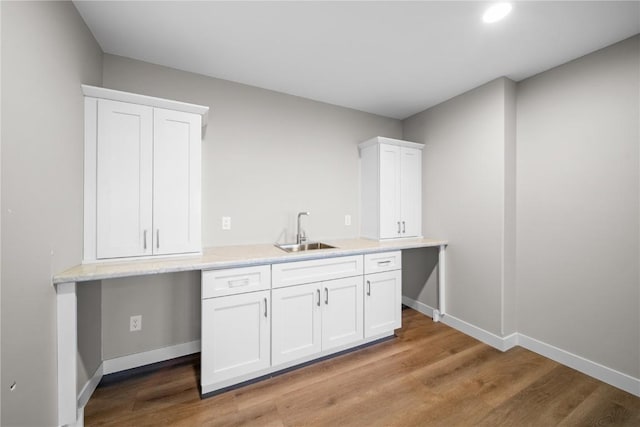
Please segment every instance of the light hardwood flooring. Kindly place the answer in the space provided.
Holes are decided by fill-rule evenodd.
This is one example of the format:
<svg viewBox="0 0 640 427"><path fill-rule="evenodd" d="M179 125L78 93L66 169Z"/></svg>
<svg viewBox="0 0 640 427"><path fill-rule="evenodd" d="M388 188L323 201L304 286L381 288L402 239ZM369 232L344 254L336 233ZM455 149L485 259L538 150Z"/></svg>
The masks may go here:
<svg viewBox="0 0 640 427"><path fill-rule="evenodd" d="M403 311L403 327L394 339L327 360L222 394L201 400L198 387L199 355L176 359L151 372L142 373L124 380L99 385L85 409L85 425L134 426L303 426L550 426L640 426L640 398L636 397L527 350L517 347L503 353L410 309Z"/></svg>

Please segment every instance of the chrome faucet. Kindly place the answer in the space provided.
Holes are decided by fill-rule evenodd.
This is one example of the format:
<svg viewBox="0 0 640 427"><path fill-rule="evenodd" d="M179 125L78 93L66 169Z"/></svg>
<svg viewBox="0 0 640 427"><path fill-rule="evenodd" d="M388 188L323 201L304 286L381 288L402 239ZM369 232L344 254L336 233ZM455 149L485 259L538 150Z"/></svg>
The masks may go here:
<svg viewBox="0 0 640 427"><path fill-rule="evenodd" d="M301 219L301 216L305 215L306 216L310 215L310 212L299 212L297 216L297 227L296 242L297 244L301 244L307 241L307 237L301 229L300 223Z"/></svg>

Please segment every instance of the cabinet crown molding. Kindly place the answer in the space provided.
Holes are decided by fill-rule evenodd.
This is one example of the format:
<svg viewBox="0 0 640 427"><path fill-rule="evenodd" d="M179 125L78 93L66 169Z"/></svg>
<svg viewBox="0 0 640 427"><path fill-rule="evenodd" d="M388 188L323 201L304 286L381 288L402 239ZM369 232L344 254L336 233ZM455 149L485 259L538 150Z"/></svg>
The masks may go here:
<svg viewBox="0 0 640 427"><path fill-rule="evenodd" d="M420 149L421 151L424 147L424 144L403 140L385 137L378 136L365 141L358 144L359 150L361 150L367 147L378 144L384 144Z"/></svg>
<svg viewBox="0 0 640 427"><path fill-rule="evenodd" d="M206 128L209 109L209 107L195 104L138 94L83 84L81 86L84 96L130 103L166 109L181 111L200 115L202 118L202 129Z"/></svg>

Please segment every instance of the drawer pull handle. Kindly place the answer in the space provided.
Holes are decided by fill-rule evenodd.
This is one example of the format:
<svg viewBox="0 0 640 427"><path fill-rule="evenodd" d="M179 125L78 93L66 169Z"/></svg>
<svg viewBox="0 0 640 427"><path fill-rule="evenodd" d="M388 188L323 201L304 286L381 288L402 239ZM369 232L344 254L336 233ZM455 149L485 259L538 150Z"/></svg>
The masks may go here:
<svg viewBox="0 0 640 427"><path fill-rule="evenodd" d="M371 296L371 284L370 280L367 280L367 284L368 288L367 293L368 296Z"/></svg>
<svg viewBox="0 0 640 427"><path fill-rule="evenodd" d="M160 247L160 241L159 234L160 236L160 231L158 228L156 231L156 246L158 250Z"/></svg>
<svg viewBox="0 0 640 427"><path fill-rule="evenodd" d="M264 313L265 319L268 315L267 298L264 298L264 305L265 303Z"/></svg>
<svg viewBox="0 0 640 427"><path fill-rule="evenodd" d="M325 287L325 304L328 305L328 297L329 295L328 288Z"/></svg>
<svg viewBox="0 0 640 427"><path fill-rule="evenodd" d="M234 287L247 286L250 284L250 281L248 277L244 277L246 278L237 279L228 281L229 285L229 287Z"/></svg>
<svg viewBox="0 0 640 427"><path fill-rule="evenodd" d="M397 233L400 234L401 230L401 225L399 220L397 223L398 230L397 228Z"/></svg>
<svg viewBox="0 0 640 427"><path fill-rule="evenodd" d="M317 306L320 307L321 303L321 296L320 289L317 289L317 294L318 298L317 302Z"/></svg>
<svg viewBox="0 0 640 427"><path fill-rule="evenodd" d="M147 249L147 230L145 229L143 233L143 248L145 252Z"/></svg>
<svg viewBox="0 0 640 427"><path fill-rule="evenodd" d="M391 260L387 260L385 261L378 261L377 264L379 266L383 266L391 264Z"/></svg>
<svg viewBox="0 0 640 427"><path fill-rule="evenodd" d="M402 233L406 233L405 221L402 221Z"/></svg>

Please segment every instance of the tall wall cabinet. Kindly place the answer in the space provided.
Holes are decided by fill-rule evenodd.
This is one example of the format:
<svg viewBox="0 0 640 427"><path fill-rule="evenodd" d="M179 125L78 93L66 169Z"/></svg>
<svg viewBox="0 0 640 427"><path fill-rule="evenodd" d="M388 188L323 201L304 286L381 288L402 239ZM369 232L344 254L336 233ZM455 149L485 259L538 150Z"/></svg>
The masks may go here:
<svg viewBox="0 0 640 427"><path fill-rule="evenodd" d="M422 154L423 144L382 137L376 137L359 144L361 163L361 231L362 237L379 240L384 239L409 238L422 237L421 223L422 219Z"/></svg>
<svg viewBox="0 0 640 427"><path fill-rule="evenodd" d="M201 252L201 146L202 130L208 111L208 107L83 85L85 100L85 152L84 261L104 259Z"/></svg>

